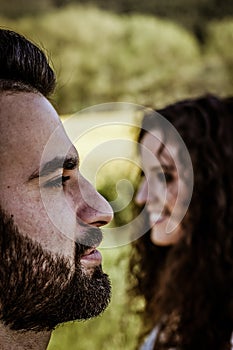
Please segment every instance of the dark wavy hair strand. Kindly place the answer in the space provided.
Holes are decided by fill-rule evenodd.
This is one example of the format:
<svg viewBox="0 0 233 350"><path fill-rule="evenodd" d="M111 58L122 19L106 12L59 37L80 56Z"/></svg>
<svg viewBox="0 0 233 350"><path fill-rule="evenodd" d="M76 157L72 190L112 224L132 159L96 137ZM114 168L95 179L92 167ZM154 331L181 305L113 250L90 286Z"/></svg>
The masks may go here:
<svg viewBox="0 0 233 350"><path fill-rule="evenodd" d="M233 228L232 224L233 212L233 183L232 179L233 159L233 116L232 112L233 98L221 99L211 95L204 97L182 101L157 111L175 126L183 139L190 153L193 165L194 175L194 186L193 195L188 212L182 223L185 232L184 236L176 245L168 247L157 247L150 240L150 232L148 232L134 243L130 263L131 296L144 298L145 306L142 316L144 327L140 339L156 325L161 325L160 331L166 335L163 341L157 341L154 348L160 350L175 347L184 350L208 349L225 350L230 349L230 341L233 325ZM144 117L139 142L144 137L145 131L154 127L152 114Z"/></svg>

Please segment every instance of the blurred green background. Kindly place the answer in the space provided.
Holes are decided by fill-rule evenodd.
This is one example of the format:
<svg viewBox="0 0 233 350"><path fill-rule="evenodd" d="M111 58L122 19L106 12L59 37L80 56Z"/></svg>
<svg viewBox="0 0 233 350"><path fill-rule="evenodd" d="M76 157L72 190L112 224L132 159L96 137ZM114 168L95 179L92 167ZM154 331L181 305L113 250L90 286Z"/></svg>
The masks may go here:
<svg viewBox="0 0 233 350"><path fill-rule="evenodd" d="M74 0L70 5L59 7L52 6L52 0L31 1L27 0L0 0L1 12L0 25L15 29L28 36L45 48L57 73L58 83L54 99L58 111L63 114L73 113L85 107L100 103L117 101L159 106L177 99L209 92L224 95L232 93L233 77L233 21L230 10L225 12L221 20L213 14L209 21L204 15L208 8L202 10L201 4L211 2L206 0L197 1L191 0L183 1L183 9L180 3L175 7L176 0L172 1L163 1L161 6L155 5L155 9L161 12L167 2L167 16L159 17L148 13L144 14L138 12L116 13L98 8L91 5L77 5ZM227 0L218 4L212 3L213 11L221 13L221 8L225 9ZM57 4L71 1L53 0ZM151 3L151 7L154 1L149 0L144 3ZM200 34L196 34L198 24ZM176 14L178 21L173 21ZM199 14L198 7L200 1Z"/></svg>
<svg viewBox="0 0 233 350"><path fill-rule="evenodd" d="M216 0L144 0L97 1L79 0L0 0L0 25L20 32L30 38L45 49L57 74L58 85L52 100L60 115L70 115L82 109L96 104L110 102L127 102L159 108L178 99L195 96L209 92L222 96L233 94L233 8L229 0L222 1ZM130 313L126 290L127 284L126 271L130 250L129 246L102 250L105 271L111 276L113 291L112 301L106 312L99 318L81 323L76 322L60 326L54 332L48 350L82 350L86 349L99 350L130 350L135 348L137 334L140 327L138 316ZM98 189L110 200L114 199L114 182L123 175L114 168L114 172L110 169L102 178Z"/></svg>

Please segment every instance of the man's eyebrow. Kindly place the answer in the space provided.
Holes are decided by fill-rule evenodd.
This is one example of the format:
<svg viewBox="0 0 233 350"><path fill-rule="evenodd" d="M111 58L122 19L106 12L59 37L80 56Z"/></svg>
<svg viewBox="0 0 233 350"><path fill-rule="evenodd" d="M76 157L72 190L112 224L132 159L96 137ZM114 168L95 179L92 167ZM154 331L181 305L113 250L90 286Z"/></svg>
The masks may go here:
<svg viewBox="0 0 233 350"><path fill-rule="evenodd" d="M33 173L29 178L29 180L31 180L40 176L41 177L46 176L58 170L58 169L62 169L71 170L77 167L79 163L79 160L78 155L68 155L66 158L62 157L56 157L42 165L39 171L38 170Z"/></svg>

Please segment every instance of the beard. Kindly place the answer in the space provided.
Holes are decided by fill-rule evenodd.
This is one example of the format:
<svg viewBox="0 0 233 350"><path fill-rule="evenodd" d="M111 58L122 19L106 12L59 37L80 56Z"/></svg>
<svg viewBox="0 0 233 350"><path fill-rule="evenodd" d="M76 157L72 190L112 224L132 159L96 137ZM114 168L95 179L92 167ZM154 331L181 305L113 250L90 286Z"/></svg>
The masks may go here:
<svg viewBox="0 0 233 350"><path fill-rule="evenodd" d="M75 257L75 271L71 273L72 269L70 262L63 257L55 256L48 252L44 251L40 244L34 242L29 238L22 235L14 224L13 219L0 210L0 252L1 256L0 271L0 320L13 330L19 330L26 331L31 330L35 331L52 330L57 325L64 322L75 320L85 320L96 316L102 313L110 302L111 288L108 276L102 270L102 266L96 266L92 274L85 274L81 268L80 263L80 257L88 248L86 245L76 242ZM88 242L92 245L98 244L102 237L102 233L98 228L88 228L85 235L85 243Z"/></svg>

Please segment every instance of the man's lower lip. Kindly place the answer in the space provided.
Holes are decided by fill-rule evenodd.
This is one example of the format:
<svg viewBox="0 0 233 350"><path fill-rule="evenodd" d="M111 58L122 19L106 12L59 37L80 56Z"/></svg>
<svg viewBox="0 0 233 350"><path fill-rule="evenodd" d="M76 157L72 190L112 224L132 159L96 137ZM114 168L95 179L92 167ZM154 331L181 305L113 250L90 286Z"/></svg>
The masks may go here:
<svg viewBox="0 0 233 350"><path fill-rule="evenodd" d="M85 265L92 266L96 265L96 266L101 264L102 260L102 256L100 252L98 250L94 250L89 254L81 256L80 261L82 263Z"/></svg>

